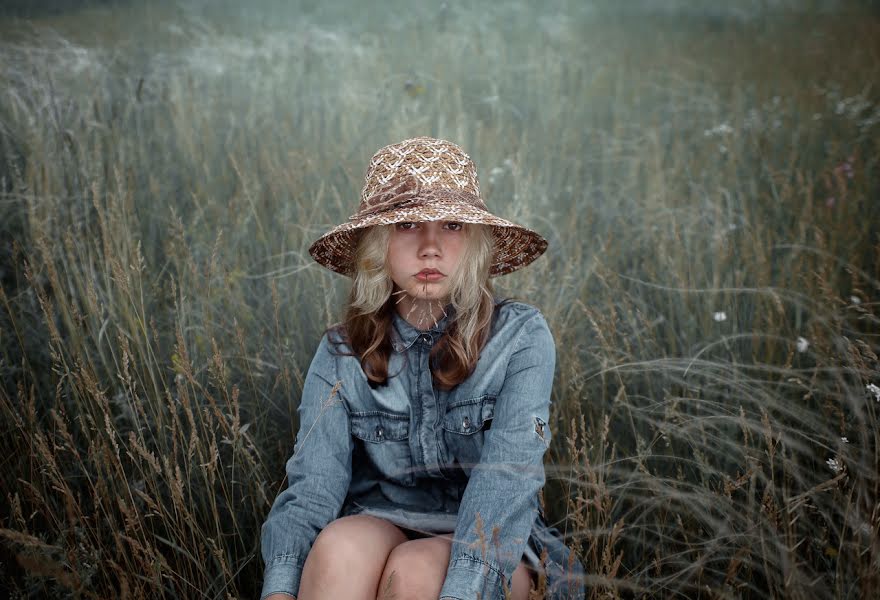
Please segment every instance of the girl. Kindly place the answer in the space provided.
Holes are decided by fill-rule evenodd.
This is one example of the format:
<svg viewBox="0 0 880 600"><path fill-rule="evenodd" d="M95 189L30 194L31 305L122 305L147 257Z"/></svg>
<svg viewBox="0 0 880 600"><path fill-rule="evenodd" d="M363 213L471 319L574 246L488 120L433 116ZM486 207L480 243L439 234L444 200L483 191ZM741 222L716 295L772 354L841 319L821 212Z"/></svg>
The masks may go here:
<svg viewBox="0 0 880 600"><path fill-rule="evenodd" d="M543 456L552 439L548 423L556 347L544 317L533 305L495 298L488 279L528 265L545 251L548 243L537 233L491 214L481 199L475 165L459 146L444 140L420 137L383 147L371 159L357 213L315 241L309 252L319 264L354 279L344 321L325 332L307 374L298 411L300 423L293 454L286 466L289 487L278 495L262 528L262 553L266 567L261 598L311 600L396 598L475 600L525 600L540 571L546 572L549 598L583 598L583 567L561 540L559 530L547 526L539 495L545 483Z"/></svg>

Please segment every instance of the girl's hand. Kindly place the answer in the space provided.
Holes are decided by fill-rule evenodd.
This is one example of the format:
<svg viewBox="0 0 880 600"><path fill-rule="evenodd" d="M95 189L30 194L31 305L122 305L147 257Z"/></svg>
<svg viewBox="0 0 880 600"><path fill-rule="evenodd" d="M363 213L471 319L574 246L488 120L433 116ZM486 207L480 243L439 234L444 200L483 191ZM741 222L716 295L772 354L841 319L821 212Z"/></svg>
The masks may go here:
<svg viewBox="0 0 880 600"><path fill-rule="evenodd" d="M292 600L290 599L296 600L296 597L283 593L277 593L269 596L264 600Z"/></svg>

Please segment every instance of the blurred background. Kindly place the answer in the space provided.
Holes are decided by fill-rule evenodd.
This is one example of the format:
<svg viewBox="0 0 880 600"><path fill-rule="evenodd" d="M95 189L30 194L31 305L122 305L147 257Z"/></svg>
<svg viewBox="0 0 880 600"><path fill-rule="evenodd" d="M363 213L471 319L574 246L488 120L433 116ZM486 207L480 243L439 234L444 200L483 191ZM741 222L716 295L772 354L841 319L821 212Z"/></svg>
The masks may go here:
<svg viewBox="0 0 880 600"><path fill-rule="evenodd" d="M880 9L871 1L636 1L356 2L187 0L148 2L6 0L0 6L0 426L0 584L9 597L254 598L261 586L260 526L284 481L303 378L324 328L339 320L348 280L321 268L306 254L311 241L355 211L368 159L380 146L421 134L458 142L476 162L490 210L543 233L551 246L531 268L493 280L496 292L539 306L551 325L558 350L544 498L549 516L587 568L589 598L869 598L880 590L880 343L880 164Z"/></svg>

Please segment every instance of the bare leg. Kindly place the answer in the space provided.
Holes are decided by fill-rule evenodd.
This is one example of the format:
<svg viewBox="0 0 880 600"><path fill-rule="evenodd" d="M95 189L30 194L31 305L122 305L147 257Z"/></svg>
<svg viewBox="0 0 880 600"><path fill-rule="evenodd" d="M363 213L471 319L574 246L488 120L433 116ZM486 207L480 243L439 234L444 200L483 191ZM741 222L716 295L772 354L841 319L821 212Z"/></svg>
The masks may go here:
<svg viewBox="0 0 880 600"><path fill-rule="evenodd" d="M394 547L406 541L407 537L398 527L383 519L367 515L353 515L340 518L332 522L319 534L305 562L297 600L333 600L339 598L355 600L372 600L376 598L379 580L388 556Z"/></svg>
<svg viewBox="0 0 880 600"><path fill-rule="evenodd" d="M381 577L377 600L393 599L401 600L438 598L443 584L448 566L451 548L451 533L438 536L408 541L398 545L391 551ZM511 585L511 599L516 600L527 600L530 587L533 581L525 562L521 562L513 573Z"/></svg>

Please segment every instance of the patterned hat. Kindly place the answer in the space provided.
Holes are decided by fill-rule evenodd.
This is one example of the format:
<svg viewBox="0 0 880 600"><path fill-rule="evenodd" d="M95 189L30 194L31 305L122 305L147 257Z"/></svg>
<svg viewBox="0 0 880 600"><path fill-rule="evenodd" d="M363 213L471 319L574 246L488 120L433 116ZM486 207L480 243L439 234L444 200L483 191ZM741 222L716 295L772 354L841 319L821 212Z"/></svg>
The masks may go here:
<svg viewBox="0 0 880 600"><path fill-rule="evenodd" d="M531 230L491 214L481 198L475 165L469 156L457 145L448 141L427 137L417 137L383 147L374 154L369 163L358 211L345 222L324 234L310 246L309 253L320 265L347 276L354 275L354 255L360 235L367 227L410 221L450 220L491 225L495 249L489 272L490 277L507 274L531 263L546 250L548 243L543 237Z"/></svg>

